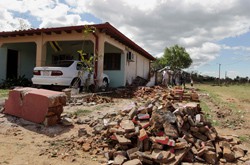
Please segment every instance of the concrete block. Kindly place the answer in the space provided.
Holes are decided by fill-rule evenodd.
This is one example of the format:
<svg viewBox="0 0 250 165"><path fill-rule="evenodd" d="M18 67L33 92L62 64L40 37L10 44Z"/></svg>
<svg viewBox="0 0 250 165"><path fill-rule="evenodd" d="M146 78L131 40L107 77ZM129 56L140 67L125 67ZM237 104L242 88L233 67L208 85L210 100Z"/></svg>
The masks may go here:
<svg viewBox="0 0 250 165"><path fill-rule="evenodd" d="M8 114L23 118L23 119L37 123L41 123L45 121L45 118L48 113L48 112L52 112L56 114L59 119L63 110L62 106L66 105L66 97L65 93L42 89L30 88L15 88L15 89L9 92L9 96L5 104L5 113Z"/></svg>

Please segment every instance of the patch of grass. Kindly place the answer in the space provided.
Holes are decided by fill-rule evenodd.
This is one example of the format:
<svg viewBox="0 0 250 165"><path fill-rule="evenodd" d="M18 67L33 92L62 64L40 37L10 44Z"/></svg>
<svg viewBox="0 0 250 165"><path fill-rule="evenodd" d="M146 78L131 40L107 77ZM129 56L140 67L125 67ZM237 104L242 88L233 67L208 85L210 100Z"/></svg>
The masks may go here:
<svg viewBox="0 0 250 165"><path fill-rule="evenodd" d="M239 136L239 138L242 142L246 142L250 141L250 137L246 135L243 135Z"/></svg>
<svg viewBox="0 0 250 165"><path fill-rule="evenodd" d="M101 105L97 105L95 108L95 110L99 110L104 106Z"/></svg>
<svg viewBox="0 0 250 165"><path fill-rule="evenodd" d="M7 89L0 89L0 98L3 98L8 96L9 90Z"/></svg>
<svg viewBox="0 0 250 165"><path fill-rule="evenodd" d="M207 120L212 123L213 126L219 126L219 122L217 120L213 120L212 112L208 105L203 101L202 100L200 104L202 108L202 110L205 115L206 120Z"/></svg>
<svg viewBox="0 0 250 165"><path fill-rule="evenodd" d="M207 93L209 94L211 102L216 106L220 107L223 112L223 109L231 110L231 112L230 116L234 116L234 120L228 119L230 120L226 120L224 124L222 123L222 124L227 126L228 127L234 127L240 125L244 122L243 118L245 113L238 104L237 105L238 100L242 100L248 98L249 98L250 92L250 85L243 85L223 86L214 86L204 84L200 85L196 85L202 92ZM207 107L203 107L204 108L203 110L206 114L206 111ZM216 121L218 122L223 122L221 121ZM203 105L204 106L205 102Z"/></svg>
<svg viewBox="0 0 250 165"><path fill-rule="evenodd" d="M76 111L72 113L72 115L79 116L84 116L92 112L91 110L81 109L77 109Z"/></svg>
<svg viewBox="0 0 250 165"><path fill-rule="evenodd" d="M250 92L250 85L238 85L224 86L220 86L202 85L198 85L198 88L204 91L206 91L210 93L211 94L218 95L216 96L222 97L220 96L226 97L224 96L229 96L236 99L241 100L246 100L244 99L249 98Z"/></svg>
<svg viewBox="0 0 250 165"><path fill-rule="evenodd" d="M239 86L241 85L235 86L237 85L231 86L217 86L203 85L199 85L199 88L203 91L208 92L213 102L218 105L227 107L227 108L231 109L235 112L238 112L238 104L237 106L234 102L230 102L226 100L228 99L238 99L240 100L244 98L248 98L250 94L250 86L246 86L248 87L247 89L245 85L243 86Z"/></svg>

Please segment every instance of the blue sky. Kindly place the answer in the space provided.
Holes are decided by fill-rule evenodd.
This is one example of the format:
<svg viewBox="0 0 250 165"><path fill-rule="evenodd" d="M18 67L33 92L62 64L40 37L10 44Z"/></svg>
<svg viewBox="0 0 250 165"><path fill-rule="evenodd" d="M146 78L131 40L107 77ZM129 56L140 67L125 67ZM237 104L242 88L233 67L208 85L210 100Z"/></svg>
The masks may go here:
<svg viewBox="0 0 250 165"><path fill-rule="evenodd" d="M219 45L226 45L232 48L230 49L224 49L220 50L219 55L216 59L211 61L204 65L200 67L199 68L198 72L217 77L219 76L219 64L221 64L221 77L224 78L227 76L233 78L236 76L246 77L250 77L249 71L250 69L250 54L249 50L245 50L245 49L250 47L250 32L249 32L233 37L226 38L219 41L218 42Z"/></svg>
<svg viewBox="0 0 250 165"><path fill-rule="evenodd" d="M221 77L225 77L225 72L228 77L234 78L237 76L246 77L250 77L250 30L250 13L249 11L250 1L238 0L229 0L225 1L217 0L184 0L182 1L174 0L83 0L9 0L0 0L0 31L10 31L20 29L20 24L22 28L38 28L68 26L109 22L119 30L155 57L160 57L163 53L165 48L176 44L185 47L193 60L193 65L187 70L197 72L201 74L218 77L219 65L221 63Z"/></svg>

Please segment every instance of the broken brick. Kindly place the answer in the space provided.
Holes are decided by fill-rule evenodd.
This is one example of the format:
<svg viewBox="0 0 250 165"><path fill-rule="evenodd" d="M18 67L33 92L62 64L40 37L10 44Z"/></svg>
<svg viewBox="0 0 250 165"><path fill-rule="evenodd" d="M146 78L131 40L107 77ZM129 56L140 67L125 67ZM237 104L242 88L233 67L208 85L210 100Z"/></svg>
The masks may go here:
<svg viewBox="0 0 250 165"><path fill-rule="evenodd" d="M143 165L141 161L138 159L134 159L132 160L126 161L126 162L122 164L124 165Z"/></svg>
<svg viewBox="0 0 250 165"><path fill-rule="evenodd" d="M82 146L83 151L88 152L91 148L91 147L90 143L84 143Z"/></svg>
<svg viewBox="0 0 250 165"><path fill-rule="evenodd" d="M163 136L159 137L160 136L156 137L155 138L155 142L162 144L167 145L169 141L169 137L167 136Z"/></svg>
<svg viewBox="0 0 250 165"><path fill-rule="evenodd" d="M142 120L144 121L139 121L139 125L143 128L147 128L150 124L149 125L149 121L145 120L146 121Z"/></svg>
<svg viewBox="0 0 250 165"><path fill-rule="evenodd" d="M223 149L223 158L225 158L227 162L233 162L235 160L235 156L233 152L232 152L230 148L230 144L226 141L223 141L222 145Z"/></svg>
<svg viewBox="0 0 250 165"><path fill-rule="evenodd" d="M217 157L216 153L211 151L208 151L204 153L204 158L208 164L209 163L212 164L216 164L218 160Z"/></svg>
<svg viewBox="0 0 250 165"><path fill-rule="evenodd" d="M113 165L122 165L122 163L126 160L128 159L124 156L122 155L117 155L114 160Z"/></svg>
<svg viewBox="0 0 250 165"><path fill-rule="evenodd" d="M120 124L120 125L125 131L126 132L131 132L135 130L135 128L134 123L130 120L122 120Z"/></svg>
<svg viewBox="0 0 250 165"><path fill-rule="evenodd" d="M135 108L134 108L132 109L131 109L128 115L129 117L129 119L133 119L135 116L137 112Z"/></svg>
<svg viewBox="0 0 250 165"><path fill-rule="evenodd" d="M138 150L138 148L136 147L134 148L132 148L126 151L129 158L129 159L133 159L134 157L134 152L135 154Z"/></svg>
<svg viewBox="0 0 250 165"><path fill-rule="evenodd" d="M235 158L237 159L245 156L245 153L243 149L238 146L233 146L232 149L235 154Z"/></svg>
<svg viewBox="0 0 250 165"><path fill-rule="evenodd" d="M188 144L185 142L178 142L176 143L175 144L174 149L182 149L188 147Z"/></svg>
<svg viewBox="0 0 250 165"><path fill-rule="evenodd" d="M162 144L154 143L152 145L153 150L154 149L161 149L162 150L163 149L163 145Z"/></svg>
<svg viewBox="0 0 250 165"><path fill-rule="evenodd" d="M153 150L151 155L154 160L159 160L163 159L163 154L160 152L163 150L155 149Z"/></svg>
<svg viewBox="0 0 250 165"><path fill-rule="evenodd" d="M150 115L148 114L141 114L141 113L137 115L139 117L137 118L141 120L148 119L150 118Z"/></svg>
<svg viewBox="0 0 250 165"><path fill-rule="evenodd" d="M140 133L138 137L139 140L142 141L147 138L148 138L147 131L146 133L145 129L142 128L140 131Z"/></svg>
<svg viewBox="0 0 250 165"><path fill-rule="evenodd" d="M177 138L178 136L178 132L176 128L171 124L167 122L166 122L163 124L164 130L165 135L170 136L174 138Z"/></svg>
<svg viewBox="0 0 250 165"><path fill-rule="evenodd" d="M198 132L192 132L192 135L199 139L203 140L201 141L206 141L207 140L207 136L204 135Z"/></svg>
<svg viewBox="0 0 250 165"><path fill-rule="evenodd" d="M126 138L125 137L120 135L115 134L114 133L115 137L121 145L126 145L131 143L131 140Z"/></svg>
<svg viewBox="0 0 250 165"><path fill-rule="evenodd" d="M175 155L175 159L169 162L169 164L174 165L178 165L181 161L182 163L182 160L188 152L190 149L191 148L186 148L182 150L176 150L175 154L173 155Z"/></svg>

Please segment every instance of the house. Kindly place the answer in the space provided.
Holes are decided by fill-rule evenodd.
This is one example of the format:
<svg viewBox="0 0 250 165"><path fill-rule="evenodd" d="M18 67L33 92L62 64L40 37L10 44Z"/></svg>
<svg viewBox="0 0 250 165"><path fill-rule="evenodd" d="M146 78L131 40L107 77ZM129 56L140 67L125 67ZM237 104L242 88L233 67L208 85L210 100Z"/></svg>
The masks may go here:
<svg viewBox="0 0 250 165"><path fill-rule="evenodd" d="M113 87L125 86L127 84L131 84L133 80L138 76L147 79L149 78L150 62L156 59L142 48L119 31L109 23L102 23L104 24L99 24L80 26L75 26L52 28L32 29L7 32L0 32L0 81L9 78L25 75L26 78L31 79L34 66L44 66L52 64L59 60L70 59L79 59L79 55L78 51L81 50L88 56L98 55L98 59L95 63L95 74L96 83L100 84L102 82L101 77L103 73L108 74L111 80L110 86ZM91 28L91 32L86 35L83 32Z"/></svg>

